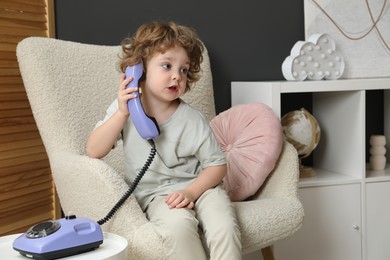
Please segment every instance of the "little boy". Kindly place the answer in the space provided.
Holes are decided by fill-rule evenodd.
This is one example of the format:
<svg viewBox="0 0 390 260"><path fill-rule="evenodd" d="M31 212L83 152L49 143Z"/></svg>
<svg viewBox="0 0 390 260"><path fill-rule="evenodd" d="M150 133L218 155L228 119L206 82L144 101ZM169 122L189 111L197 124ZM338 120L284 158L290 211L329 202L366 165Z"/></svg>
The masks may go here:
<svg viewBox="0 0 390 260"><path fill-rule="evenodd" d="M226 160L207 121L201 113L179 98L198 80L203 47L194 30L172 22L168 23L153 22L142 25L133 37L126 38L122 43L123 55L120 66L123 73L127 66L143 63L144 77L139 83L141 101L145 112L156 119L162 134L154 139L157 155L143 178L133 193L147 217L154 225L157 233L162 237L164 252L168 259L190 260L213 259L241 259L241 245L240 234L233 205L226 193L219 185L226 174ZM125 88L133 80L122 75L117 99L108 108L105 118L99 122L87 141L87 153L90 157L101 158L108 154L119 138L123 139L125 158L125 179L129 184L133 182L143 165L150 148L149 143L140 137L133 124L127 105L128 100L135 98L138 88ZM203 232L206 242L204 248L199 230Z"/></svg>

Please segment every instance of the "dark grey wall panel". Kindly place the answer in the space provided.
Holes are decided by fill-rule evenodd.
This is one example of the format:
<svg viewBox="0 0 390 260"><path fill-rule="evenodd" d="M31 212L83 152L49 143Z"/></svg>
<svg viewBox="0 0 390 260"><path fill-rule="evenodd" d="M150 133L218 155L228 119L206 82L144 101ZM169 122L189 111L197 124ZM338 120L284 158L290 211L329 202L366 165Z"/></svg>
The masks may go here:
<svg viewBox="0 0 390 260"><path fill-rule="evenodd" d="M169 0L165 1L153 0L136 1L124 0L55 0L57 38L86 43L109 45L118 45L125 36L133 33L140 24L153 20L175 21L188 26L194 27L207 47L210 54L214 85L217 112L221 112L230 107L230 81L282 80L281 64L290 51L295 42L304 39L304 25L303 0L277 0L267 1L253 0L231 1L212 1L208 0L186 1Z"/></svg>

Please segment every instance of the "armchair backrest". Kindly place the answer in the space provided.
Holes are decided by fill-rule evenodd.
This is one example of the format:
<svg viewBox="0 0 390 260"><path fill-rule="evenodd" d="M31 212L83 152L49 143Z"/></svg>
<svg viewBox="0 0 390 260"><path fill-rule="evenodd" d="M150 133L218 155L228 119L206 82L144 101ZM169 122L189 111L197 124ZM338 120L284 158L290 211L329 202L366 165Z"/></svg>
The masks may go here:
<svg viewBox="0 0 390 260"><path fill-rule="evenodd" d="M34 116L50 160L50 153L58 150L74 152L81 154L85 154L85 144L88 137L98 120L102 119L109 104L116 98L119 85L120 73L118 66L119 57L121 50L120 46L105 46L93 45L40 37L29 37L20 42L17 47L17 55L21 73ZM182 98L205 113L206 117L210 120L215 114L212 80L210 66L207 50L205 50L203 62L201 66L202 70L201 80Z"/></svg>

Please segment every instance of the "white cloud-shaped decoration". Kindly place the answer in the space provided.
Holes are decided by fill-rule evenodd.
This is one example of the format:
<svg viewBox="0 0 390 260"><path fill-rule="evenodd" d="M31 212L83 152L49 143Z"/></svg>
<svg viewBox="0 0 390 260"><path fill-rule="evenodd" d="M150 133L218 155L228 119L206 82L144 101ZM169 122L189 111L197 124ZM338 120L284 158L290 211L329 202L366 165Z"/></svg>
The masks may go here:
<svg viewBox="0 0 390 260"><path fill-rule="evenodd" d="M282 65L282 72L286 80L297 80L301 81L307 79L312 80L331 79L331 80L340 78L344 71L344 66L345 66L343 57L336 50L336 45L334 40L327 34L314 34L308 38L308 41L298 41L293 47L291 51L291 55L285 59Z"/></svg>

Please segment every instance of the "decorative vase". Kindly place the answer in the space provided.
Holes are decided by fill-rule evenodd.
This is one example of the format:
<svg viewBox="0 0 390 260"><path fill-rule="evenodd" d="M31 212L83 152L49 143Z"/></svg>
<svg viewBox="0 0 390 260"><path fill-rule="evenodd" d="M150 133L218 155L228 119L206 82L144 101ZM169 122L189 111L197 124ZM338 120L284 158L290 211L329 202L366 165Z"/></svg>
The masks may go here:
<svg viewBox="0 0 390 260"><path fill-rule="evenodd" d="M371 135L370 138L370 144L371 146L369 151L370 153L370 168L373 170L383 170L385 169L386 161L386 156L385 158L386 150L385 146L386 144L386 137L383 135Z"/></svg>

